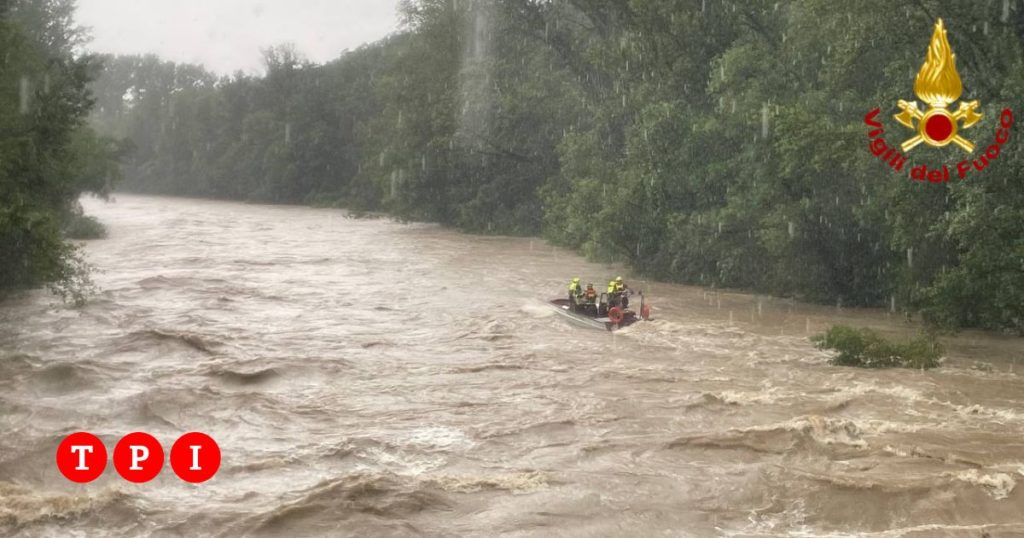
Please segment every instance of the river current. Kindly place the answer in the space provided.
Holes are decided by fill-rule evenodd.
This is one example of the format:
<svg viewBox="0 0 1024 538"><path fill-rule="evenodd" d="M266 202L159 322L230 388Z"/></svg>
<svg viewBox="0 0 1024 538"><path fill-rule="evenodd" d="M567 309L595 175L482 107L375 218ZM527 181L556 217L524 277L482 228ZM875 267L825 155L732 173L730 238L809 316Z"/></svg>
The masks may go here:
<svg viewBox="0 0 1024 538"><path fill-rule="evenodd" d="M636 280L624 273L628 283L649 295L655 320L610 333L579 328L557 316L544 299L561 296L572 275L600 285L622 269L590 262L536 239L467 236L433 225L351 218L338 210L121 195L112 203L87 198L83 204L109 228L110 238L84 243L99 292L86 307L69 308L44 291L25 292L0 307L0 536L569 536L878 537L1024 536L1024 340L970 331L946 341L949 359L933 372L836 368L807 339L834 322L873 327L898 338L913 335L917 326L890 312L805 305L789 300ZM110 467L92 484L65 481L53 463L61 438L80 429L100 436L109 451L125 433L145 430L168 447L181 433L203 430L219 442L224 457L219 473L204 485L182 483L167 466L154 482L132 485Z"/></svg>

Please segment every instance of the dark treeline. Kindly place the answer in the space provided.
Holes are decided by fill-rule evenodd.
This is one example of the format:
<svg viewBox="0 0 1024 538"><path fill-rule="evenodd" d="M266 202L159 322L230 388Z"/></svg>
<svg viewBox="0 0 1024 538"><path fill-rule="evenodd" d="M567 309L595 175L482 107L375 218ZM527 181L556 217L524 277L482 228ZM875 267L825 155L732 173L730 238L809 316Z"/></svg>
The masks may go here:
<svg viewBox="0 0 1024 538"><path fill-rule="evenodd" d="M979 99L986 119L965 134L983 149L991 143L1002 107L1018 107L1024 95L1024 8L1016 1L877 0L760 2L705 0L407 0L401 7L404 31L322 65L311 65L289 46L266 50L266 76L217 77L196 66L178 65L150 57L112 57L95 89L99 101L94 123L106 134L129 138L136 150L125 167L127 188L141 191L275 202L332 204L442 223L475 232L543 235L595 258L627 261L640 272L659 279L756 290L845 305L895 305L943 325L1024 331L1024 195L1022 143L1017 131L989 170L946 183L913 182L868 153L864 114L880 106L888 140L897 144L912 135L891 119L899 99L914 100L913 84L938 16L945 19L967 99ZM914 164L954 165L965 155L953 145L942 150L921 146L909 154Z"/></svg>
<svg viewBox="0 0 1024 538"><path fill-rule="evenodd" d="M83 41L83 31L73 24L74 0L0 0L0 299L11 291L47 284L66 298L83 299L88 286L88 275L74 245L66 241L69 230L83 230L79 197L83 192L106 193L118 175L117 157L120 149L112 140L99 137L86 123L92 101L87 84L101 70L96 58L75 52Z"/></svg>

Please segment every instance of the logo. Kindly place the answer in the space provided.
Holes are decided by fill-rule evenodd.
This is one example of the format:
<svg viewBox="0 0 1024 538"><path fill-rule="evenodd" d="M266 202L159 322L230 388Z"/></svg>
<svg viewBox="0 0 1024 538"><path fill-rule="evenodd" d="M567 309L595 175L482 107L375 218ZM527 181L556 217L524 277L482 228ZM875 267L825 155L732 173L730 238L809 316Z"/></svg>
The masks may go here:
<svg viewBox="0 0 1024 538"><path fill-rule="evenodd" d="M950 181L950 168L944 164L941 169L929 169L926 165L908 166L905 154L922 144L936 148L943 148L953 143L970 156L975 154L976 144L959 133L969 129L981 121L984 116L977 111L981 105L979 101L960 102L956 111L951 113L951 106L959 100L963 92L963 85L956 67L956 57L949 42L943 19L937 19L924 62L914 81L914 93L927 107L926 111L919 108L917 101L898 100L899 113L893 116L898 123L916 133L896 147L883 138L884 128L877 118L882 110L876 108L864 117L865 124L871 129L868 134L870 152L898 173L909 167L910 179L937 183ZM1014 118L1009 107L1001 112L993 143L975 157L956 163L956 173L962 181L973 171L982 172L998 157L1004 144L1008 142Z"/></svg>
<svg viewBox="0 0 1024 538"><path fill-rule="evenodd" d="M56 462L59 470L68 480L78 483L86 483L91 482L99 477L105 469L107 464L107 451L101 440L93 434L86 432L77 432L66 437L59 445L56 454Z"/></svg>
<svg viewBox="0 0 1024 538"><path fill-rule="evenodd" d="M159 441L153 436L143 432L134 432L126 435L115 445L112 458L116 471L124 480L135 483L146 483L157 477L165 465L165 453ZM214 439L202 432L190 432L180 436L170 449L169 461L174 472L181 480L191 483L201 483L211 479L219 470L221 463L221 450ZM102 475L107 466L107 451L102 441L96 436L87 432L76 432L67 437L58 445L55 456L58 470L70 481L82 484L92 482Z"/></svg>
<svg viewBox="0 0 1024 538"><path fill-rule="evenodd" d="M115 469L122 478L128 481L136 483L144 483L150 481L160 474L164 464L164 452L158 440L148 433L142 432L135 432L126 435L115 446L112 457Z"/></svg>
<svg viewBox="0 0 1024 538"><path fill-rule="evenodd" d="M953 142L968 153L973 153L975 145L958 134L958 123L963 120L963 129L968 129L981 120L982 116L974 111L980 106L979 101L961 102L958 111L951 114L947 108L961 97L962 83L956 68L956 57L949 44L943 22L940 18L936 23L926 59L915 80L914 93L930 107L924 114L918 109L916 101L908 102L900 99L898 105L902 112L894 116L899 123L911 129L915 129L918 134L902 143L902 150L907 153L922 142L934 147L943 147Z"/></svg>

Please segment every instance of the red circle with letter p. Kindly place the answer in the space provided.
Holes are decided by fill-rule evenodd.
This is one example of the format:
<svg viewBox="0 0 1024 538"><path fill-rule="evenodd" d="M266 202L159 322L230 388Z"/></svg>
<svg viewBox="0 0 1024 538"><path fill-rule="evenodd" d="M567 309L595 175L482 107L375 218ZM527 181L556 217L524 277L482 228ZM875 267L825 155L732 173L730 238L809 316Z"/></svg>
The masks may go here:
<svg viewBox="0 0 1024 538"><path fill-rule="evenodd" d="M195 483L205 482L214 476L220 467L221 459L221 453L218 445L211 437L200 432L191 432L183 435L172 445L170 456L170 464L176 475L186 482Z"/></svg>
<svg viewBox="0 0 1024 538"><path fill-rule="evenodd" d="M154 479L162 470L164 463L164 452L158 440L151 435L143 432L134 432L123 437L114 448L113 455L114 466L117 471L125 480L136 483L143 483Z"/></svg>
<svg viewBox="0 0 1024 538"><path fill-rule="evenodd" d="M68 480L78 483L86 483L91 482L100 476L105 469L107 462L107 454L106 449L101 440L94 435L87 432L77 432L66 437L59 445L56 452L56 462L59 470Z"/></svg>

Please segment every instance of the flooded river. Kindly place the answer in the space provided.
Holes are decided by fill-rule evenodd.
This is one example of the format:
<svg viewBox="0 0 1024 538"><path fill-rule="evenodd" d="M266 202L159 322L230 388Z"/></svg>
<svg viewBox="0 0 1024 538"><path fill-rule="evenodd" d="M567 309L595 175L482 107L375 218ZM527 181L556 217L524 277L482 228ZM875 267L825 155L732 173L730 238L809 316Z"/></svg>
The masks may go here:
<svg viewBox="0 0 1024 538"><path fill-rule="evenodd" d="M803 305L792 301L625 279L650 294L656 319L613 334L581 329L554 315L542 299L561 295L572 275L601 284L619 271L534 240L466 236L431 225L349 219L341 211L121 195L114 204L86 199L86 209L109 226L110 237L84 247L101 293L83 309L64 308L45 292L26 293L0 307L0 534L19 536L728 536L1022 536L1024 527L1024 341L972 332L948 342L950 360L938 371L869 371L828 366L806 336L840 321L909 336L916 329L898 314ZM146 485L124 482L111 467L91 485L70 484L56 470L53 453L63 436L82 429L102 437L109 451L126 432L147 431L168 447L183 432L201 430L218 440L224 456L219 474L204 485L185 484L168 469Z"/></svg>

